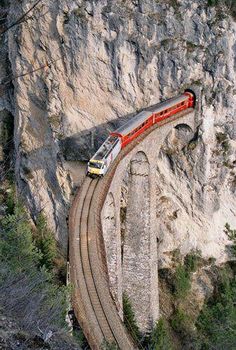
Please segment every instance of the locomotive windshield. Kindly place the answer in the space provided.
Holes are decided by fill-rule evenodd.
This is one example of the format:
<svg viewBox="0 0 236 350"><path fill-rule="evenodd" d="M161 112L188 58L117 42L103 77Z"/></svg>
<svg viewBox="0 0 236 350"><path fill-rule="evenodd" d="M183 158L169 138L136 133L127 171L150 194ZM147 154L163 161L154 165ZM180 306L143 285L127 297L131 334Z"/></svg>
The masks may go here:
<svg viewBox="0 0 236 350"><path fill-rule="evenodd" d="M103 163L94 161L90 161L88 165L90 167L98 169L101 169L103 165Z"/></svg>

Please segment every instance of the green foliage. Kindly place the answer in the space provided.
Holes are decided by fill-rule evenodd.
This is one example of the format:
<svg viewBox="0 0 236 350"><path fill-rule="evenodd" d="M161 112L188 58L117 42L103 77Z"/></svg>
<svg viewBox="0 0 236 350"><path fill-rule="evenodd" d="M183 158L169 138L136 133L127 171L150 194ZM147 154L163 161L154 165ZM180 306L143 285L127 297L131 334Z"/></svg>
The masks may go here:
<svg viewBox="0 0 236 350"><path fill-rule="evenodd" d="M79 329L75 329L74 327L73 332L73 336L77 343L80 347L82 349L89 349L88 343L86 338L84 334L80 328Z"/></svg>
<svg viewBox="0 0 236 350"><path fill-rule="evenodd" d="M182 310L178 308L177 308L175 312L172 317L171 321L171 325L173 329L183 337L185 337L190 334L191 334L191 330L193 327L193 323L191 319L188 314L187 314Z"/></svg>
<svg viewBox="0 0 236 350"><path fill-rule="evenodd" d="M3 121L0 132L0 142L3 144L4 152L5 157L9 156L9 152L10 154L13 150L14 146L13 147L14 141L13 143L14 131L14 118L10 113L5 110L1 110L3 111L0 111L0 116Z"/></svg>
<svg viewBox="0 0 236 350"><path fill-rule="evenodd" d="M117 345L113 342L111 343L106 342L108 341L104 341L102 345L102 350L117 350L119 349Z"/></svg>
<svg viewBox="0 0 236 350"><path fill-rule="evenodd" d="M127 329L136 342L138 340L139 340L141 336L140 333L135 317L134 311L133 311L131 303L129 298L127 294L125 292L123 295L123 305L124 319L124 323Z"/></svg>
<svg viewBox="0 0 236 350"><path fill-rule="evenodd" d="M148 348L152 350L171 350L172 346L168 327L167 323L165 319L161 318L156 324L151 333L149 339L149 346Z"/></svg>
<svg viewBox="0 0 236 350"><path fill-rule="evenodd" d="M214 6L218 7L218 9L222 11L225 10L229 11L230 14L235 18L236 18L236 1L234 0L208 0L208 6Z"/></svg>
<svg viewBox="0 0 236 350"><path fill-rule="evenodd" d="M208 0L208 5L210 6L214 6L218 4L219 2L219 0Z"/></svg>
<svg viewBox="0 0 236 350"><path fill-rule="evenodd" d="M225 231L227 235L232 242L233 243L231 247L230 245L230 249L234 257L235 256L236 258L236 230L231 229L230 225L227 222L225 225Z"/></svg>
<svg viewBox="0 0 236 350"><path fill-rule="evenodd" d="M5 217L1 222L2 233L0 237L0 260L3 262L8 262L8 263L14 271L21 270L28 266L32 264L37 264L40 258L40 255L35 247L33 243L31 228L29 222L28 222L26 213L24 209L20 204L16 204L14 208L14 213Z"/></svg>
<svg viewBox="0 0 236 350"><path fill-rule="evenodd" d="M213 295L204 306L201 312L196 324L198 331L198 345L200 349L224 349L231 350L235 349L236 333L236 283L235 276L230 268L224 268L219 272L218 281Z"/></svg>
<svg viewBox="0 0 236 350"><path fill-rule="evenodd" d="M53 233L48 229L46 219L44 215L40 214L37 219L36 226L37 230L36 237L36 244L37 248L41 251L40 265L45 266L48 270L52 270L57 254L57 250L55 238L53 237Z"/></svg>
<svg viewBox="0 0 236 350"><path fill-rule="evenodd" d="M185 268L188 273L195 272L199 266L201 258L201 254L200 251L195 251L186 255L184 259L184 264Z"/></svg>
<svg viewBox="0 0 236 350"><path fill-rule="evenodd" d="M19 203L15 203L13 213L8 215L0 221L0 307L5 308L7 312L20 319L22 329L31 330L36 333L39 332L39 328L43 331L62 329L66 329L65 317L68 307L68 302L69 289L64 286L58 286L54 281L54 277L45 266L40 267L42 260L42 255L35 245L33 239L32 228L25 210L23 206ZM39 226L42 231L44 226L41 221ZM46 253L44 259L51 261Z"/></svg>
<svg viewBox="0 0 236 350"><path fill-rule="evenodd" d="M223 150L224 154L225 154L229 151L230 147L229 141L228 139L228 135L224 133L220 132L218 132L217 134L216 132L216 137L218 144L220 144Z"/></svg>
<svg viewBox="0 0 236 350"><path fill-rule="evenodd" d="M174 276L173 281L174 294L177 299L184 298L185 298L187 294L191 287L191 283L190 278L191 277L190 272L186 268L185 266L180 264L181 265L177 266Z"/></svg>
<svg viewBox="0 0 236 350"><path fill-rule="evenodd" d="M7 191L6 199L7 213L8 214L12 214L14 213L15 201L15 187L12 185L10 185Z"/></svg>

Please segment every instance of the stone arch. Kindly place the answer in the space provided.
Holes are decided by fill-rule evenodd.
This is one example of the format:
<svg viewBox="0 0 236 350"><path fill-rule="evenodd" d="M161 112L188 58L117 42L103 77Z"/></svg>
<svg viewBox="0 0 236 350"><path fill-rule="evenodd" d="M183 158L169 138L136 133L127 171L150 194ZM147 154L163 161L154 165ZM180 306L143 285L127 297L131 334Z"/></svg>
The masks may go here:
<svg viewBox="0 0 236 350"><path fill-rule="evenodd" d="M186 123L179 123L174 127L169 130L162 142L159 153L157 155L157 164L162 161L166 163L166 166L170 171L175 172L175 162L179 155L183 154L183 151L195 137L194 132L191 127ZM158 165L156 166L158 170Z"/></svg>
<svg viewBox="0 0 236 350"><path fill-rule="evenodd" d="M178 130L183 129L193 132L192 128L189 124L185 123L180 123L178 124L174 127L174 128Z"/></svg>
<svg viewBox="0 0 236 350"><path fill-rule="evenodd" d="M186 123L179 123L181 124L177 124L174 128L175 130L175 134L176 138L184 140L185 142L189 142L193 137L194 133L192 128Z"/></svg>
<svg viewBox="0 0 236 350"><path fill-rule="evenodd" d="M149 330L152 322L150 309L151 307L151 270L150 263L151 257L150 248L151 248L150 239L150 167L148 159L144 152L138 151L134 156L129 163L125 177L124 177L127 189L126 198L127 207L125 215L125 231L123 239L123 257L122 262L123 284L123 290L128 296L131 302L136 317L137 323L142 331L145 332Z"/></svg>

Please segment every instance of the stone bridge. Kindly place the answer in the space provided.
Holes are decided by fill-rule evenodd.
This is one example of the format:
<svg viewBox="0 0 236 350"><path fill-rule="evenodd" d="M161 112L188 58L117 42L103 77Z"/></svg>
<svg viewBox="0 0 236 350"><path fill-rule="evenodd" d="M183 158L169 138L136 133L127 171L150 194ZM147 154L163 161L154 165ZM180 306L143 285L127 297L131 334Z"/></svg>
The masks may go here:
<svg viewBox="0 0 236 350"><path fill-rule="evenodd" d="M127 155L119 163L111 183L102 212L102 224L107 260L110 290L116 302L121 318L123 317L122 302L122 296L125 292L130 300L140 329L144 332L148 331L159 317L158 274L158 233L156 229L156 215L158 203L157 182L157 172L158 158L161 148L167 141L173 143L178 136L182 139L192 137L195 127L195 112L191 112L178 119L156 129L152 132Z"/></svg>

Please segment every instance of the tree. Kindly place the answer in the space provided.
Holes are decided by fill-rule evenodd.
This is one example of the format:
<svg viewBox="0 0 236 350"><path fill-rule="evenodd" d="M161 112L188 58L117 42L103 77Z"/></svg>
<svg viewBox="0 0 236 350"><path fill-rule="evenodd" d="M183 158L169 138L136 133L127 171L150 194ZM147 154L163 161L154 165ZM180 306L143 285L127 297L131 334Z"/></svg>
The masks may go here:
<svg viewBox="0 0 236 350"><path fill-rule="evenodd" d="M14 208L14 213L6 216L1 222L0 250L0 258L2 262L7 262L11 265L12 269L21 271L27 267L38 262L40 258L40 255L33 243L32 233L30 225L27 219L27 215L23 207L18 202Z"/></svg>
<svg viewBox="0 0 236 350"><path fill-rule="evenodd" d="M46 267L49 271L53 269L55 260L57 255L57 251L56 242L54 237L52 231L48 228L45 216L41 213L38 217L37 219L36 226L36 240L35 242L37 247L40 251L41 253L40 264Z"/></svg>
<svg viewBox="0 0 236 350"><path fill-rule="evenodd" d="M235 302L236 298L236 281L231 269L228 267L220 270L218 278L218 282L216 286L212 297L208 300L200 314L196 324L202 350L203 349L210 349L218 350L222 349L233 350L235 349L236 332L236 306Z"/></svg>
<svg viewBox="0 0 236 350"><path fill-rule="evenodd" d="M149 349L152 350L172 350L172 346L169 331L166 320L162 318L160 318L154 327L150 336L149 341Z"/></svg>

